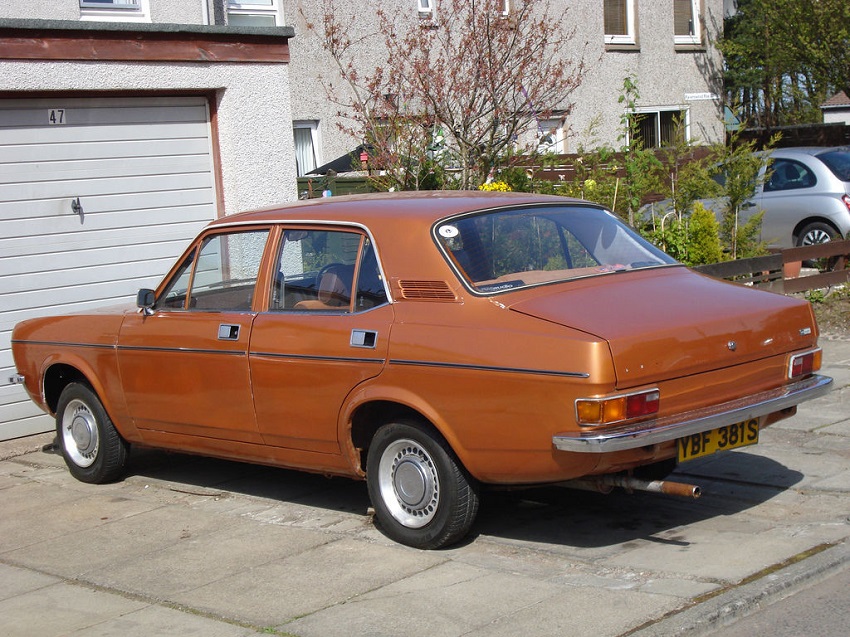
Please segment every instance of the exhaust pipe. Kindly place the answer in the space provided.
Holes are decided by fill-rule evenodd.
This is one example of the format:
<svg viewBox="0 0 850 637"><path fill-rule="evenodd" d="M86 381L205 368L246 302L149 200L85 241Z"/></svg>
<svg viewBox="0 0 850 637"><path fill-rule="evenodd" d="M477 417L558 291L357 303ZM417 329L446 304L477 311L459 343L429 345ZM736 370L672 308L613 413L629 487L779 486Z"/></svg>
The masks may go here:
<svg viewBox="0 0 850 637"><path fill-rule="evenodd" d="M629 491L643 491L696 499L701 496L701 488L696 485L660 480L647 481L629 476L609 474L568 481L559 483L562 487L599 492L608 495L616 486Z"/></svg>

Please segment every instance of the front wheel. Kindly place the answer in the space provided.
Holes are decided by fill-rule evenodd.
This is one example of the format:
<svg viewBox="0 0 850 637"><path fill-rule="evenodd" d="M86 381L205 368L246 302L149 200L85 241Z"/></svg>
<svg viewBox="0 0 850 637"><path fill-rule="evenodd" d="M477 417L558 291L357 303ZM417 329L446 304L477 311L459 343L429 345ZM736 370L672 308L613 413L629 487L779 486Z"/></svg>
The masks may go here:
<svg viewBox="0 0 850 637"><path fill-rule="evenodd" d="M479 503L477 484L467 473L444 440L437 434L417 423L403 422L385 425L378 430L369 449L367 463L367 485L379 527L389 538L406 545L423 549L435 549L457 542L467 534L476 516Z"/></svg>
<svg viewBox="0 0 850 637"><path fill-rule="evenodd" d="M80 481L90 483L102 483L114 481L122 477L129 450L128 444L121 438L97 396L88 385L81 383L71 383L65 388L60 396L56 412L57 436L63 456L70 473Z"/></svg>

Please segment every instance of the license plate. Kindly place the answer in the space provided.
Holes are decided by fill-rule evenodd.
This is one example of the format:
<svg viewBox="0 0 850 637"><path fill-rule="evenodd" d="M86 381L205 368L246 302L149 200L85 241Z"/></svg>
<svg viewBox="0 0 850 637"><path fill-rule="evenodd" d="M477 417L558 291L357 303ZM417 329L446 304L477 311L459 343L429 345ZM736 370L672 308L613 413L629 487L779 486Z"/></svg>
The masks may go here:
<svg viewBox="0 0 850 637"><path fill-rule="evenodd" d="M678 461L682 462L713 454L717 452L757 444L759 436L759 419L751 419L746 421L695 434L677 440L678 454Z"/></svg>

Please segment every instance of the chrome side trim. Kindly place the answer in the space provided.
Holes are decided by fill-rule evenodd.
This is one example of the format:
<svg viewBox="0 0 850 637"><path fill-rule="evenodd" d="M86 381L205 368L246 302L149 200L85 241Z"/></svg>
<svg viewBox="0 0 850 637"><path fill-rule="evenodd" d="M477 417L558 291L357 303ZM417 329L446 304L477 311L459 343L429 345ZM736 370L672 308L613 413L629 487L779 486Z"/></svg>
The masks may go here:
<svg viewBox="0 0 850 637"><path fill-rule="evenodd" d="M688 412L630 424L601 429L586 429L581 432L556 434L552 439L555 448L562 451L593 453L605 453L626 450L665 442L780 411L826 394L832 387L833 379L822 375L814 375L801 381L732 401Z"/></svg>
<svg viewBox="0 0 850 637"><path fill-rule="evenodd" d="M420 360L392 359L388 362L392 365L414 366L480 371L554 376L585 379L590 377L590 373L580 372L573 372L538 369L516 368L442 362L426 361Z"/></svg>

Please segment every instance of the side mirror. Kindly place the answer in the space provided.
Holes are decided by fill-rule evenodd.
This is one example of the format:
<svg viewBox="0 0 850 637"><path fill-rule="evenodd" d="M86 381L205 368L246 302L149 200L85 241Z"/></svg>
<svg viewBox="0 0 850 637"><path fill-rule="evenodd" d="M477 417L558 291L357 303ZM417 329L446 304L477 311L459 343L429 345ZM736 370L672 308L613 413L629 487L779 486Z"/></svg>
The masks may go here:
<svg viewBox="0 0 850 637"><path fill-rule="evenodd" d="M151 289L140 289L137 295L137 307L140 308L145 315L149 315L153 314L153 307L155 303L155 291Z"/></svg>

